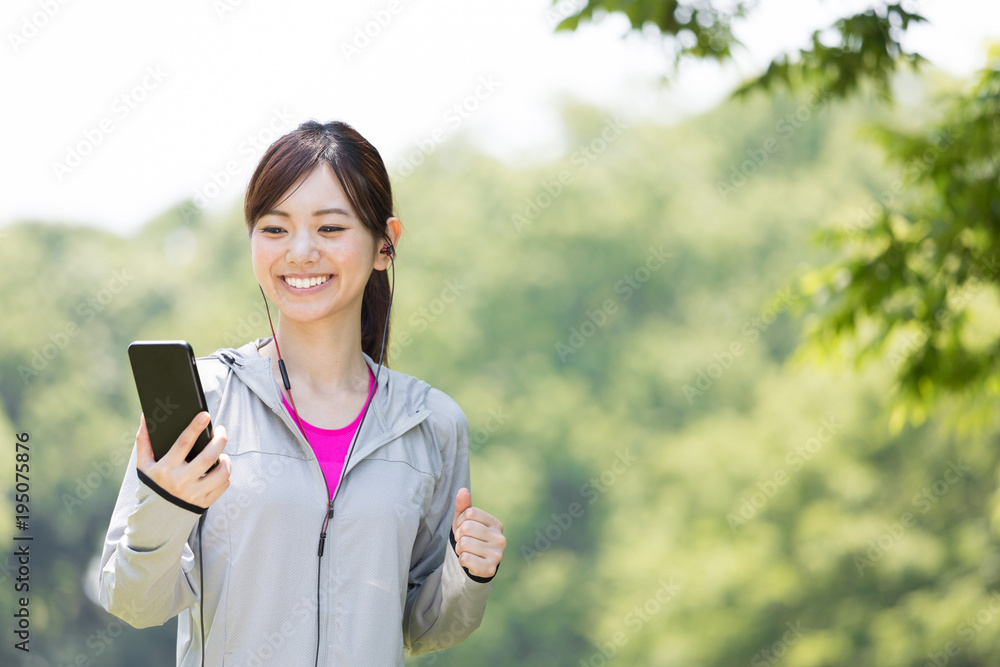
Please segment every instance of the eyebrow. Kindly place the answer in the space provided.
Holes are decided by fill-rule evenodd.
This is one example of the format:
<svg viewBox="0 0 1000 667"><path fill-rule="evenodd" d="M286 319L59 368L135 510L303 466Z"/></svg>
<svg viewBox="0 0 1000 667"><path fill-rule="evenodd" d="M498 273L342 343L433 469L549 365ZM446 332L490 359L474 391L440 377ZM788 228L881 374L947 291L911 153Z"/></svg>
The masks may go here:
<svg viewBox="0 0 1000 667"><path fill-rule="evenodd" d="M347 211L338 207L332 207L315 211L311 214L316 217L333 214L347 217L351 217L351 214ZM287 218L291 217L289 213L276 209L272 209L263 215L273 215Z"/></svg>

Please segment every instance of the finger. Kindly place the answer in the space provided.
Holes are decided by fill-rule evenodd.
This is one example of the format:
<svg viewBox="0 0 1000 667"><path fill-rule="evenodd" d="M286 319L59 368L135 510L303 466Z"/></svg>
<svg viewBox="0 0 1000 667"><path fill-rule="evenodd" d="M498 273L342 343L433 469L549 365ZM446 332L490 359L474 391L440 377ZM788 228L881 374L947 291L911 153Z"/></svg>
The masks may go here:
<svg viewBox="0 0 1000 667"><path fill-rule="evenodd" d="M167 453L163 458L165 459L169 458L171 462L174 466L185 464L187 456L191 450L199 435L205 428L210 421L210 417L206 411L202 411L195 416L187 427L182 432L178 437Z"/></svg>
<svg viewBox="0 0 1000 667"><path fill-rule="evenodd" d="M484 558L475 554L465 552L459 556L459 564L468 569L470 574L480 577L489 577L495 575L497 568L497 563L492 559Z"/></svg>
<svg viewBox="0 0 1000 667"><path fill-rule="evenodd" d="M453 528L457 527L460 524L459 517L462 513L471 506L471 493L467 488L463 487L457 493L455 501L455 511L453 521Z"/></svg>
<svg viewBox="0 0 1000 667"><path fill-rule="evenodd" d="M481 509L476 507L468 507L461 516L456 517L454 524L456 530L463 522L470 521L475 521L484 525L498 528L502 531L502 525L498 519Z"/></svg>
<svg viewBox="0 0 1000 667"><path fill-rule="evenodd" d="M507 541L504 536L491 529L485 537L465 535L456 539L455 553L460 556L464 553L467 553L489 559L498 563L502 558L506 548Z"/></svg>
<svg viewBox="0 0 1000 667"><path fill-rule="evenodd" d="M464 537L479 540L485 542L490 541L492 536L499 536L500 534L496 528L488 526L474 520L466 520L460 525L458 530L455 532L456 542L460 541Z"/></svg>
<svg viewBox="0 0 1000 667"><path fill-rule="evenodd" d="M219 456L219 465L210 473L200 480L200 483L208 485L207 489L204 495L203 505L207 507L214 503L225 491L230 486L231 462L230 457L224 453Z"/></svg>
<svg viewBox="0 0 1000 667"><path fill-rule="evenodd" d="M143 414L141 412L140 423L136 438L136 446L137 452L136 467L145 473L155 462L152 446L149 438Z"/></svg>
<svg viewBox="0 0 1000 667"><path fill-rule="evenodd" d="M228 454L222 453L219 457L217 466L210 471L204 474L200 481L205 483L206 488L217 484L221 484L227 481L231 473L231 460Z"/></svg>
<svg viewBox="0 0 1000 667"><path fill-rule="evenodd" d="M197 472L199 477L205 474L220 457L227 443L227 433L224 426L220 425L214 429L213 438L199 454L190 462L193 470ZM214 473L218 468L217 466L212 472Z"/></svg>
<svg viewBox="0 0 1000 667"><path fill-rule="evenodd" d="M218 486L204 496L197 504L200 506L207 508L216 502L221 495L225 492L228 487L228 481L226 484Z"/></svg>

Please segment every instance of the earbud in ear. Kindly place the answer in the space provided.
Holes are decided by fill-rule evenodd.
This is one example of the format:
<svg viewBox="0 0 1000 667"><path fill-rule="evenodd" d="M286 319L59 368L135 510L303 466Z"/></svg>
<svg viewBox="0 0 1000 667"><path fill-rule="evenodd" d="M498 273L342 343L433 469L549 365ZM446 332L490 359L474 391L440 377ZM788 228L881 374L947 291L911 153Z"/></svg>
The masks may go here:
<svg viewBox="0 0 1000 667"><path fill-rule="evenodd" d="M391 258L394 254L394 249L391 243L387 242L384 242L382 247L379 253L388 255Z"/></svg>

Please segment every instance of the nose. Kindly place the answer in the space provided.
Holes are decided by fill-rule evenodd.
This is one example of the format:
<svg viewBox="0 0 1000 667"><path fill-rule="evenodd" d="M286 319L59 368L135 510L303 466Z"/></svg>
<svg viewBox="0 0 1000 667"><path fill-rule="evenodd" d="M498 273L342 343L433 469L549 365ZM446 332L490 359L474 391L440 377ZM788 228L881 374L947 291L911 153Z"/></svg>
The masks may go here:
<svg viewBox="0 0 1000 667"><path fill-rule="evenodd" d="M289 242L286 252L286 261L291 264L305 265L318 260L319 252L316 241L313 234L308 229L302 229L294 232L289 235Z"/></svg>

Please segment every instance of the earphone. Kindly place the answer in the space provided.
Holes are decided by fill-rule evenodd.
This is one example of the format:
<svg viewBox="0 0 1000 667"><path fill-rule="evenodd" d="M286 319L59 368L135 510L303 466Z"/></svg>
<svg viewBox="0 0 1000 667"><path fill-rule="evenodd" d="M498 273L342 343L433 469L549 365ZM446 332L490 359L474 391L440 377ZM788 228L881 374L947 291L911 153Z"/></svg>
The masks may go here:
<svg viewBox="0 0 1000 667"><path fill-rule="evenodd" d="M391 241L385 241L378 253L388 255L392 275L389 304L384 325L379 360L372 393L366 401L359 425L353 437L344 460L343 469L346 469L369 407L378 391L378 382L384 357L385 343L394 292L395 279L394 272L394 247ZM321 563L329 521L333 515L334 502L340 490L339 483L329 502L320 535L317 566L317 631L316 666L318 667L321 631L320 620ZM263 298L278 358L279 370L292 407L297 426L308 444L308 436L301 424L291 391L289 378L281 354L266 298L262 288L258 284ZM202 526L204 522L205 512L200 519L198 529L200 586L202 599L199 604L202 640L201 645L203 667L205 662L204 595L202 549Z"/></svg>

